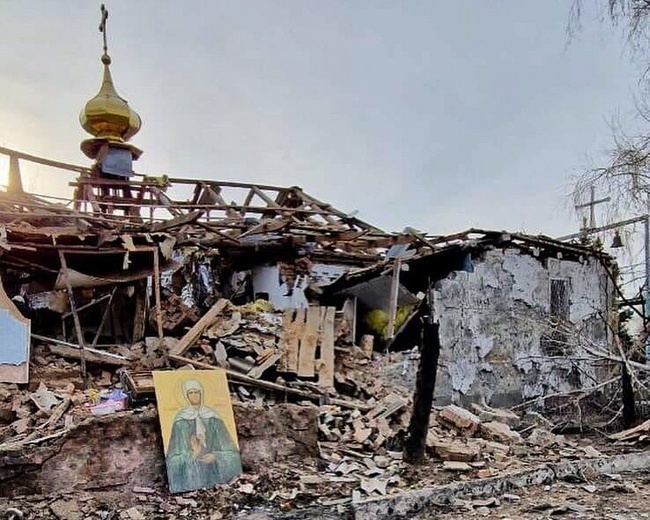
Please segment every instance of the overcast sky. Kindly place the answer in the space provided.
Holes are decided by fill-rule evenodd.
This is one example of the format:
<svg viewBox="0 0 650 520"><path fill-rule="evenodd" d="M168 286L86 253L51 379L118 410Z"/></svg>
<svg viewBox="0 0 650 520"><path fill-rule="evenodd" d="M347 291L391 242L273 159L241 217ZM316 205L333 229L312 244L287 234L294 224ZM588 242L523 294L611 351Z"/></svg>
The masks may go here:
<svg viewBox="0 0 650 520"><path fill-rule="evenodd" d="M598 13L586 9L582 31L568 44L565 30L572 0L229 0L225 1L109 0L109 49L116 88L143 117L143 129L131 142L145 151L135 166L142 173L303 186L305 191L391 231L410 226L434 233L452 232L472 226L558 235L577 230L577 221L568 209L567 195L571 176L584 167L589 156L597 163L611 142L611 119L631 120L640 71L631 62L620 33L598 22ZM90 163L79 150L79 142L87 136L77 122L80 109L97 91L101 80L99 17L99 1L0 1L0 145L81 165ZM70 178L47 168L28 168L28 187L35 191L63 192Z"/></svg>

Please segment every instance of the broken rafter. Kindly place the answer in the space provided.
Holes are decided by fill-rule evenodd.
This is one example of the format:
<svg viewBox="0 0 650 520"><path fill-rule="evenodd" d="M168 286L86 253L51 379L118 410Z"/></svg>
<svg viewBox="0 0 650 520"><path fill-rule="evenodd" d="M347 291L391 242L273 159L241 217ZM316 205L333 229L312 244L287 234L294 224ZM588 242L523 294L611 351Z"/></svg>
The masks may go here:
<svg viewBox="0 0 650 520"><path fill-rule="evenodd" d="M95 299L94 299L87 303L76 309L77 313L78 313L86 309L102 302L107 299L112 298L112 294L107 294ZM65 319L74 314L71 312L67 312L62 315L62 319Z"/></svg>
<svg viewBox="0 0 650 520"><path fill-rule="evenodd" d="M246 196L242 205L242 208L241 213L242 217L245 217L246 213L255 194L255 193L252 187L251 188Z"/></svg>
<svg viewBox="0 0 650 520"><path fill-rule="evenodd" d="M123 181L97 178L88 168L50 160L0 147L0 152L24 160L79 173L80 177L69 185L80 188L77 201L87 200L94 204L93 208L110 207L160 208L169 212L197 210L201 213L213 211L239 212L239 217L243 220L245 214L256 213L264 215L287 215L293 223L289 228L301 223L306 231L338 231L349 229L368 231L386 236L382 230L347 214L305 193L301 188L228 181L209 181L197 179L167 178L152 178L139 175L133 180ZM112 215L108 218L81 212L71 210L60 204L54 204L31 197L24 197L8 201L23 208L44 210L49 213L72 218L86 218L107 225L114 224L124 226L139 224L132 221L132 215ZM138 193L138 198L121 198L114 202L98 193L93 195L93 189L108 187L133 187ZM190 203L173 200L173 196L166 195L167 189L173 189L174 185L194 185L196 197ZM235 203L225 204L223 189L244 191L240 195L241 204ZM200 192L206 187L218 195L215 204L200 204ZM36 218L32 213L5 215L29 219ZM170 224L156 223L154 230L170 229ZM251 205L255 197L264 201L263 205ZM230 223L227 227L249 228ZM319 217L324 223L317 222L311 217ZM177 226L180 222L173 222L171 226ZM183 213L178 213L185 223ZM229 220L237 217L226 215ZM209 219L210 223L214 225L214 219ZM161 204L163 197L166 202Z"/></svg>
<svg viewBox="0 0 650 520"><path fill-rule="evenodd" d="M326 210L334 214L347 224L357 227L364 228L379 233L385 233L383 230L366 222L351 216L333 207L329 204L321 201L305 193L299 188L296 189L300 191L300 195L303 199L319 206L323 211Z"/></svg>
<svg viewBox="0 0 650 520"><path fill-rule="evenodd" d="M289 214L294 213L307 214L316 216L323 215L335 215L337 214L326 210L317 209L287 208L275 205L269 206L257 206L234 204L196 204L189 202L172 201L170 204L161 203L157 201L149 200L144 200L140 202L121 202L124 200L131 200L130 198L126 198L113 201L109 199L105 198L96 202L100 206L120 208L124 207L143 208L147 208L152 207L162 209L196 210L225 211L231 210L240 211L246 209L247 212L261 214L266 214L270 212L284 213Z"/></svg>
<svg viewBox="0 0 650 520"><path fill-rule="evenodd" d="M195 323L193 327L184 335L174 347L170 353L175 356L180 356L186 352L194 342L198 339L205 329L211 325L215 319L226 307L230 302L225 299L219 299L213 306L199 321Z"/></svg>
<svg viewBox="0 0 650 520"><path fill-rule="evenodd" d="M95 347L97 344L100 336L106 323L111 307L114 296L117 290L117 286L116 285L108 296L108 302L102 314L101 320L90 347Z"/></svg>
<svg viewBox="0 0 650 520"><path fill-rule="evenodd" d="M61 263L62 275L65 282L76 331L77 333L77 339L79 343L81 367L81 373L84 384L87 384L86 354L85 341L83 336L83 332L76 307L74 294L70 280L65 254L63 250L59 250L59 258Z"/></svg>
<svg viewBox="0 0 650 520"><path fill-rule="evenodd" d="M18 159L22 159L31 162L60 169L81 173L89 173L90 171L88 168L67 163L52 160L28 154L7 148L3 147L0 147L0 154L17 157Z"/></svg>
<svg viewBox="0 0 650 520"><path fill-rule="evenodd" d="M194 196L191 201L174 200L172 195L165 195L165 203L161 203L161 197L156 196L145 200L138 200L127 197L114 198L103 196L99 193L95 196L97 204L104 207L138 207L143 208L150 207L160 208L168 211L177 210L200 210L201 212L224 211L227 219L239 218L243 219L245 214L255 213L265 215L287 215L295 222L310 222L312 226L317 227L322 223L311 219L319 216L327 226L368 231L384 234L382 230L347 214L305 193L298 187L289 188L222 181L207 181L182 179L166 179L165 190L172 189L174 185L194 185ZM149 193L160 188L160 182L118 181L114 183L104 179L84 178L70 184L74 186L86 186L99 188L105 186L126 187L131 186ZM224 188L239 190L237 195L241 202L226 203L222 194ZM260 199L264 204L253 204L255 198ZM206 190L214 194L203 199ZM265 192L275 192L275 197ZM227 214L234 211L237 215ZM210 202L206 205L203 200Z"/></svg>
<svg viewBox="0 0 650 520"><path fill-rule="evenodd" d="M128 359L122 356L90 348L81 349L80 345L59 340L36 334L30 334L33 338L48 344L48 348L54 353L63 357L73 359L80 360L84 359L92 363L102 364L116 366L126 366L130 363Z"/></svg>
<svg viewBox="0 0 650 520"><path fill-rule="evenodd" d="M153 223L151 227L151 231L156 232L160 232L196 222L203 213L199 211L182 214L169 220L158 222Z"/></svg>

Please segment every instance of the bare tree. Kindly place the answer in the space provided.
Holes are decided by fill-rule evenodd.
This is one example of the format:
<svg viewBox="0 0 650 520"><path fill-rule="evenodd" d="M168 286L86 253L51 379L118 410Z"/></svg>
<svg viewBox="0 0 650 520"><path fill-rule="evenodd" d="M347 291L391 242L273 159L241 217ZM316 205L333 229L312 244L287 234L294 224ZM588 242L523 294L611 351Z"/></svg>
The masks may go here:
<svg viewBox="0 0 650 520"><path fill-rule="evenodd" d="M650 17L650 0L598 0L597 3L601 8L603 18L608 20L615 26L621 27L636 50L640 50L648 44L648 21ZM571 10L569 20L569 33L574 34L579 28L582 19L584 0L574 0Z"/></svg>
<svg viewBox="0 0 650 520"><path fill-rule="evenodd" d="M540 355L521 356L519 360L528 360L539 364L552 363L552 370L574 379L575 389L547 386L548 392L514 406L512 410L542 409L557 421L566 416L569 425L582 424L582 418L586 416L593 418L597 415L606 425L617 425L621 423L626 427L633 426L637 416L636 408L647 401L650 394L648 383L650 368L645 362L644 346L630 338L622 337L617 323L612 323L611 316L600 314L599 319L609 331L612 338L609 345L594 341L587 327L582 327L548 318L540 318L532 320L537 327L541 326L547 333L545 352ZM518 320L529 323L532 319L527 316L514 317ZM644 415L648 412L644 408L637 411ZM549 381L560 380L549 377Z"/></svg>
<svg viewBox="0 0 650 520"><path fill-rule="evenodd" d="M614 144L608 152L608 161L603 165L588 169L576 179L573 198L577 201L584 201L589 190L594 186L598 188L598 193L611 196L614 212L647 212L650 192L650 133L642 132L637 135L630 135L619 125L613 125ZM625 34L634 58L638 60L647 60L647 52L650 48L650 0L598 0L602 19L621 29ZM641 79L637 105L637 111L642 123L641 127L647 127L650 120L649 92L647 88L647 75L650 70L650 62L644 64L645 73ZM570 37L578 31L583 17L583 8L586 0L574 0L569 18L568 31Z"/></svg>

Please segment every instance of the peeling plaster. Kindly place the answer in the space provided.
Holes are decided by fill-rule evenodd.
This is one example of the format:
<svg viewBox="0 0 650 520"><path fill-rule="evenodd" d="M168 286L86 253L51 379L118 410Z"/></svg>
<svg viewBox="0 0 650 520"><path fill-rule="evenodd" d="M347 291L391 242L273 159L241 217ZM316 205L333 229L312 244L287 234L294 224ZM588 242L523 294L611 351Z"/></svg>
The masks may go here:
<svg viewBox="0 0 650 520"><path fill-rule="evenodd" d="M529 305L533 306L538 305L543 307L546 302L539 301L537 293L540 282L540 262L534 258L529 256L511 252L507 252L503 257L502 268L514 276L514 285L512 291L512 298L521 300Z"/></svg>
<svg viewBox="0 0 650 520"><path fill-rule="evenodd" d="M596 344L608 349L608 331L601 319L610 312L613 288L606 277L604 267L596 260L583 262L554 259L540 260L519 251L497 249L488 251L473 260L474 273L456 272L437 282L434 288L434 313L438 322L442 349L435 396L438 401L457 401L464 397L475 401L497 399L492 404L499 406L552 393L571 390L577 386L587 386L602 377L595 365L583 361L580 368L586 375L575 378L570 360L558 359L543 350L541 343L549 331L550 293L551 279L559 278L569 281L569 317L574 326Z"/></svg>
<svg viewBox="0 0 650 520"><path fill-rule="evenodd" d="M456 391L466 395L469 391L477 375L477 365L464 359L458 359L457 361L448 365L448 369L451 380L452 387Z"/></svg>
<svg viewBox="0 0 650 520"><path fill-rule="evenodd" d="M482 330L481 315L477 313L473 313L468 316L468 328L471 332L473 340L473 345L477 350L478 357L481 359L485 358L491 351L494 345L494 338L488 334L484 334Z"/></svg>
<svg viewBox="0 0 650 520"><path fill-rule="evenodd" d="M492 288L500 288L499 281L495 268L492 264L488 263L481 264L483 268L481 271L484 286Z"/></svg>

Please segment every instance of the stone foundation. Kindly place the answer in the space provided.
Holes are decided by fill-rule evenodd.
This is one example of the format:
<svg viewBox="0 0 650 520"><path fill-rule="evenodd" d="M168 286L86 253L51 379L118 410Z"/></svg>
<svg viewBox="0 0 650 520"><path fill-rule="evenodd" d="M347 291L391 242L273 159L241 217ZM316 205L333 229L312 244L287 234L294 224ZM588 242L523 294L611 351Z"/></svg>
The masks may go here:
<svg viewBox="0 0 650 520"><path fill-rule="evenodd" d="M99 418L91 418L69 431L65 436L49 441L49 445L30 445L14 450L0 451L0 496L62 493L122 486L129 490L134 486L159 488L165 485L166 479L162 440L156 410L149 409L141 413L126 412ZM301 406L293 404L280 404L264 407L246 406L235 404L234 409L244 470L251 471L261 464L282 460L292 456L312 456L318 453L317 440L318 408L314 406Z"/></svg>

